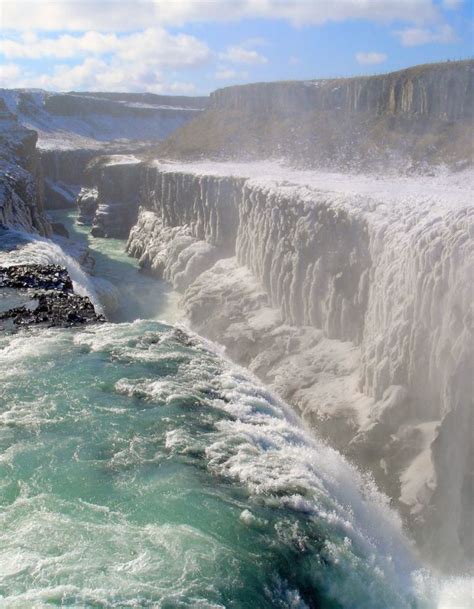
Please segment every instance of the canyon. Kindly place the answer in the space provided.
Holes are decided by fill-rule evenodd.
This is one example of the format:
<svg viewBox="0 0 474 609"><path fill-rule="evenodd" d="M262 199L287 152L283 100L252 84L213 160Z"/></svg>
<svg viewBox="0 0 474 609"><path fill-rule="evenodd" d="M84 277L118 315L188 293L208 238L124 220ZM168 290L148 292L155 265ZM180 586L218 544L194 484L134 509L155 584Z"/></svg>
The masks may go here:
<svg viewBox="0 0 474 609"><path fill-rule="evenodd" d="M90 224L93 236L127 239L127 252L138 259L143 272L168 282L182 295L182 308L191 329L223 346L231 359L247 368L295 409L309 430L350 459L388 495L411 532L424 559L445 572L464 573L474 561L474 541L471 528L474 507L472 415L473 405L472 279L474 267L472 185L472 109L473 61L421 67L378 77L296 83L265 83L222 89L208 99L154 99L95 94L54 94L0 91L2 147L1 225L48 237L54 232L44 210L78 206L82 224Z"/></svg>

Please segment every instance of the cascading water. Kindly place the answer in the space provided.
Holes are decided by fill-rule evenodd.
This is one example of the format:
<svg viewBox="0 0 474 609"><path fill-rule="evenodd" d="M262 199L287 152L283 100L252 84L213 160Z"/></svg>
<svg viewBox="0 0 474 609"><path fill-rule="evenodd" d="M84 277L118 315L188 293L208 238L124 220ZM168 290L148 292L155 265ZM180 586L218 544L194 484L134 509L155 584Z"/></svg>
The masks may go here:
<svg viewBox="0 0 474 609"><path fill-rule="evenodd" d="M0 606L9 608L94 607L190 608L433 609L468 609L470 581L456 580L439 583L420 567L394 513L372 484L335 451L310 437L289 409L247 374L224 359L217 348L178 328L155 321L133 320L132 296L120 315L131 318L128 323L108 323L77 330L41 329L0 336L0 476ZM51 262L67 265L76 288L96 300L102 298L94 282L58 244L37 238L19 250L2 255L2 263ZM96 273L105 272L121 298L126 295L120 285L135 276L142 288L150 279L137 275L134 261L124 262L123 243L112 241L98 245ZM158 317L160 312L147 309L151 299L142 310Z"/></svg>
<svg viewBox="0 0 474 609"><path fill-rule="evenodd" d="M75 258L64 251L60 246L49 239L23 232L17 231L14 236L23 245L18 248L4 252L0 252L0 265L7 266L26 264L35 264L44 265L55 264L66 267L73 283L74 291L81 296L88 296L98 311L102 313L106 302L114 299L114 288L108 281L101 278L94 279L83 270Z"/></svg>

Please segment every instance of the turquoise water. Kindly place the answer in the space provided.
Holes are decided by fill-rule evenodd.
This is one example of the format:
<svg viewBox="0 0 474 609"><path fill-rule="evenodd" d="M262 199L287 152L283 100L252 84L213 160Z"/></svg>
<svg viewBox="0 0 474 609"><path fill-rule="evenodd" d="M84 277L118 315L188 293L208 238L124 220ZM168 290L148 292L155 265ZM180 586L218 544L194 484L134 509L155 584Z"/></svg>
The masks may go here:
<svg viewBox="0 0 474 609"><path fill-rule="evenodd" d="M71 330L50 329L0 335L0 606L7 608L96 608L373 609L452 608L456 605L440 605L428 591L427 575L419 570L397 520L380 493L339 455L306 434L289 410L256 381L224 359L215 347L170 325L144 319ZM158 283L153 301L153 281L137 274L136 263L124 257L122 242L95 240L95 251L101 253L96 267L125 300L116 310L117 318L132 318L137 306L152 318L176 313L175 296ZM33 243L24 256L63 256L50 243ZM94 290L69 258L65 258L82 290ZM147 285L150 297L139 299L138 286Z"/></svg>
<svg viewBox="0 0 474 609"><path fill-rule="evenodd" d="M87 246L92 255L95 262L92 273L96 280L105 279L113 284L117 291L114 300L113 306L106 307L105 314L113 321L132 321L137 318L165 320L169 322L176 322L180 315L178 304L179 296L166 283L155 279L138 272L138 261L128 256L125 250L125 244L124 240L96 238L90 235L90 227L76 224L77 210L62 210L49 213L55 220L64 224L74 242Z"/></svg>

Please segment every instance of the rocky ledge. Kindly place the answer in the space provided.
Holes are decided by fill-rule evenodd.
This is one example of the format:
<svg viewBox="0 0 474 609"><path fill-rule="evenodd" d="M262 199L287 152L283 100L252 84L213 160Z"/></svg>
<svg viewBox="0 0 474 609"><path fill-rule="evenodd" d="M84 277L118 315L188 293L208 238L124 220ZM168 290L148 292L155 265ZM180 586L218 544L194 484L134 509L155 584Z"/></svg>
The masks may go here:
<svg viewBox="0 0 474 609"><path fill-rule="evenodd" d="M101 315L96 313L94 306L88 297L80 296L74 293L71 279L66 269L57 265L21 265L8 267L0 267L0 288L5 298L1 299L8 305L0 308L0 329L17 326L43 325L47 327L69 327L91 323L105 322L105 318ZM8 303L21 305L9 307Z"/></svg>

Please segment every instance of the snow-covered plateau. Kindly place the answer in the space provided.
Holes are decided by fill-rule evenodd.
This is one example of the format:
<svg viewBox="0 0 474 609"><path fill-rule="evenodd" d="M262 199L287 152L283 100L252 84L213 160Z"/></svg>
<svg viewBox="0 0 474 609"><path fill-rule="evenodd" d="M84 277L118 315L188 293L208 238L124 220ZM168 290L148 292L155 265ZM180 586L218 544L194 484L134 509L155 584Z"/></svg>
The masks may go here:
<svg viewBox="0 0 474 609"><path fill-rule="evenodd" d="M41 167L45 206L49 209L72 208L81 185L87 184L86 169L91 160L101 154L116 154L141 150L155 145L201 112L207 102L207 98L196 97L164 96L149 94L65 93L56 93L32 89L0 89L1 108L15 118L19 127L36 132L38 163Z"/></svg>
<svg viewBox="0 0 474 609"><path fill-rule="evenodd" d="M140 103L141 98L147 98L146 94L115 94L111 95L96 93L53 93L41 90L27 89L0 89L0 97L11 112L17 115L20 123L38 133L38 147L45 151L62 151L82 149L93 150L103 150L105 144L112 142L130 146L130 141L157 141L163 139L176 129L190 120L198 113L202 111L205 98L189 98L149 95L152 103ZM187 99L187 105L183 108L183 99ZM163 99L168 100L165 105Z"/></svg>
<svg viewBox="0 0 474 609"><path fill-rule="evenodd" d="M473 345L471 331L474 209L472 202L473 172L467 171L416 177L382 177L292 170L274 163L129 164L125 158L126 171L140 172L139 217L129 236L128 249L151 272L170 281L183 295L183 306L193 329L225 346L230 357L249 368L299 411L307 425L375 477L405 518L426 558L446 570L462 570L473 559L472 400ZM133 197L137 200L136 179L129 178ZM117 174L117 162L110 168Z"/></svg>

